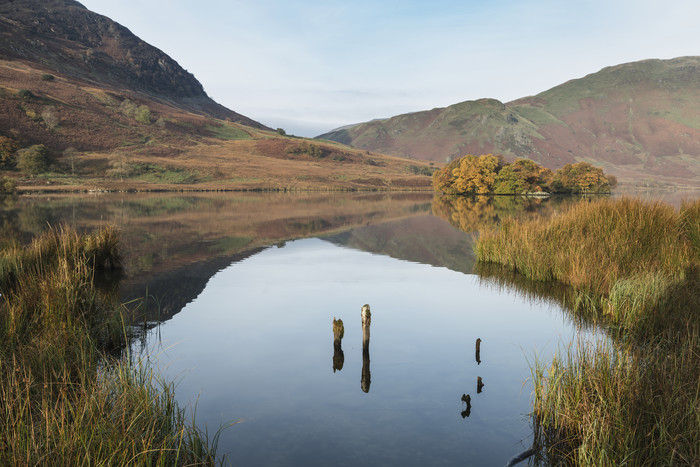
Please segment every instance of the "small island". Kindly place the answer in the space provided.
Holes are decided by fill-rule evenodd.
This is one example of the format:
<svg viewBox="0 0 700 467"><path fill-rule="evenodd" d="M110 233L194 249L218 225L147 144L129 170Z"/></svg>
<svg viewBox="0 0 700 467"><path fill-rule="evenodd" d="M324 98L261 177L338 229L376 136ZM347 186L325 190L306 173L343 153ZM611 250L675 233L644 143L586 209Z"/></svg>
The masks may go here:
<svg viewBox="0 0 700 467"><path fill-rule="evenodd" d="M593 193L597 194L608 193L618 183L614 176L604 174L603 170L585 162L579 162L575 164L567 164L555 172L528 159L518 159L508 164L502 156L489 154L479 156L469 155L456 159L433 174L433 190L452 195L490 194L505 195L546 195L552 193Z"/></svg>

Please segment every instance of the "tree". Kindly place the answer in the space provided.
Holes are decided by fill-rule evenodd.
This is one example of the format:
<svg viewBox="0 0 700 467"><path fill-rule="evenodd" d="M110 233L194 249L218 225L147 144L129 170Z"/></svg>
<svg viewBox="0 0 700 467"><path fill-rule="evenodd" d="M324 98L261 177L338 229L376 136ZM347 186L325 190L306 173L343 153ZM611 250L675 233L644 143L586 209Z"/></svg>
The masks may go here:
<svg viewBox="0 0 700 467"><path fill-rule="evenodd" d="M452 173L455 179L453 186L456 193L465 194L486 194L492 192L496 176L500 170L503 162L502 158L490 154L477 157L472 155L467 155L459 160L459 166L454 169Z"/></svg>
<svg viewBox="0 0 700 467"><path fill-rule="evenodd" d="M453 173L454 169L458 167L459 163L459 158L451 162L447 165L433 174L432 184L435 191L440 191L447 194L456 194L453 187L454 179Z"/></svg>
<svg viewBox="0 0 700 467"><path fill-rule="evenodd" d="M60 122L60 118L58 113L55 108L51 107L45 107L41 113L41 117L44 122L49 130L53 130Z"/></svg>
<svg viewBox="0 0 700 467"><path fill-rule="evenodd" d="M15 167L16 163L16 152L20 147L18 143L13 139L8 137L0 136L0 169L10 169Z"/></svg>
<svg viewBox="0 0 700 467"><path fill-rule="evenodd" d="M541 166L533 161L528 159L517 159L514 163L505 165L498 174L494 187L495 194L515 194L530 193L548 191L554 174L551 170Z"/></svg>
<svg viewBox="0 0 700 467"><path fill-rule="evenodd" d="M602 169L585 162L581 162L574 164L567 164L556 172L553 182L554 190L559 192L582 193L602 193L609 192L611 186L610 181L604 174Z"/></svg>
<svg viewBox="0 0 700 467"><path fill-rule="evenodd" d="M33 176L45 172L48 167L48 153L46 147L40 143L39 145L35 145L19 150L17 154L18 156L18 160L17 167L23 172Z"/></svg>
<svg viewBox="0 0 700 467"><path fill-rule="evenodd" d="M67 159L70 166L71 174L71 175L75 175L75 165L77 154L77 150L73 147L69 147L63 151L63 156Z"/></svg>

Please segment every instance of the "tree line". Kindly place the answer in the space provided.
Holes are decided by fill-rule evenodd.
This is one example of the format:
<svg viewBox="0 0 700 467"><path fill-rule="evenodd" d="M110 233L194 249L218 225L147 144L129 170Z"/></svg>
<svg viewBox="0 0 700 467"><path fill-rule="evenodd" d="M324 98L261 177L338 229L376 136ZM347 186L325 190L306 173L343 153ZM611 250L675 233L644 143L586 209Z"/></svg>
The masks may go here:
<svg viewBox="0 0 700 467"><path fill-rule="evenodd" d="M618 183L613 175L605 175L602 169L585 162L567 164L555 172L528 159L518 159L508 164L503 157L489 154L480 156L468 155L453 161L433 174L433 189L448 194L458 195L467 194L501 194L505 195L537 193L608 193Z"/></svg>

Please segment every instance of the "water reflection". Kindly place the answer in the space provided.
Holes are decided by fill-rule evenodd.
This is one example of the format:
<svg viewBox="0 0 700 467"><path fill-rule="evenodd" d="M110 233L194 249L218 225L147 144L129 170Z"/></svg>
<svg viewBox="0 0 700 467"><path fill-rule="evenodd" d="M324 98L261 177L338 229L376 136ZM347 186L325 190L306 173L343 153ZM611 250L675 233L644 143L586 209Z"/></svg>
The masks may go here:
<svg viewBox="0 0 700 467"><path fill-rule="evenodd" d="M342 348L342 339L344 336L344 326L342 320L336 320L334 316L333 323L333 332L334 338L333 342L334 352L332 361L333 363L333 372L342 370L344 362L344 354Z"/></svg>
<svg viewBox="0 0 700 467"><path fill-rule="evenodd" d="M476 342L475 359L478 365L482 364L481 363L481 358L480 349L481 349L480 345L482 341L480 338L477 338Z"/></svg>
<svg viewBox="0 0 700 467"><path fill-rule="evenodd" d="M364 393L369 393L371 383L371 379L370 360L369 348L362 348L362 359L361 382L361 388Z"/></svg>
<svg viewBox="0 0 700 467"><path fill-rule="evenodd" d="M497 291L515 293L523 299L534 305L552 305L560 308L565 311L564 318L570 321L572 325L580 329L590 331L595 330L600 323L591 312L580 308L576 312L576 295L570 287L559 282L549 281L535 281L528 278L518 272L498 264L491 264L479 263L475 269L480 281L484 286ZM480 361L479 350L479 342L477 342L477 361Z"/></svg>
<svg viewBox="0 0 700 467"><path fill-rule="evenodd" d="M466 408L461 413L462 418L466 418L470 416L471 412L471 399L470 395L466 394L463 394L461 400L464 405L466 405Z"/></svg>
<svg viewBox="0 0 700 467"><path fill-rule="evenodd" d="M508 216L520 218L537 217L547 217L557 210L568 204L575 202L575 198L568 197L537 198L514 196L474 196L470 197L437 196L433 199L432 208L433 214L447 221L455 227L464 232L472 232L497 225L503 218Z"/></svg>
<svg viewBox="0 0 700 467"><path fill-rule="evenodd" d="M168 320L200 294L212 276L233 263L242 261L273 245L284 245L285 241L316 235L337 235L361 226L369 226L424 215L429 212L432 193L364 193L354 194L320 193L284 194L280 193L192 194L135 194L121 193L93 195L35 195L15 197L0 197L0 236L26 242L52 225L66 224L79 231L92 230L108 224L119 226L124 247L124 263L126 274L120 284L122 302L149 297L160 305L150 309L147 321Z"/></svg>

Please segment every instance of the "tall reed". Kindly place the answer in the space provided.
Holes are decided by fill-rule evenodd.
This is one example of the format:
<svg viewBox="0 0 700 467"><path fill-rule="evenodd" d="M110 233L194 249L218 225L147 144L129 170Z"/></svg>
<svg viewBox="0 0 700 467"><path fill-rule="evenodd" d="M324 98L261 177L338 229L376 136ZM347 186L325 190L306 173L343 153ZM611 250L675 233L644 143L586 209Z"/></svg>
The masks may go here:
<svg viewBox="0 0 700 467"><path fill-rule="evenodd" d="M147 366L117 357L118 350L126 345L126 326L120 307L113 298L97 292L93 284L95 269L120 266L119 233L112 227L92 234L80 235L71 230L61 228L50 230L25 247L12 243L0 252L0 401L0 465L159 465L214 464L216 437L211 440L188 420L175 402L172 385L158 378Z"/></svg>
<svg viewBox="0 0 700 467"><path fill-rule="evenodd" d="M534 393L533 416L537 437L546 447L551 462L587 465L699 465L700 460L700 200L684 202L679 210L662 203L623 198L581 203L547 221L504 221L500 228L481 231L476 247L479 261L502 264L534 280L563 282L572 286L572 294L567 294L568 305L577 313L593 314L597 322L607 324L613 338L608 346L578 342L557 355L548 366L539 360L533 367Z"/></svg>

